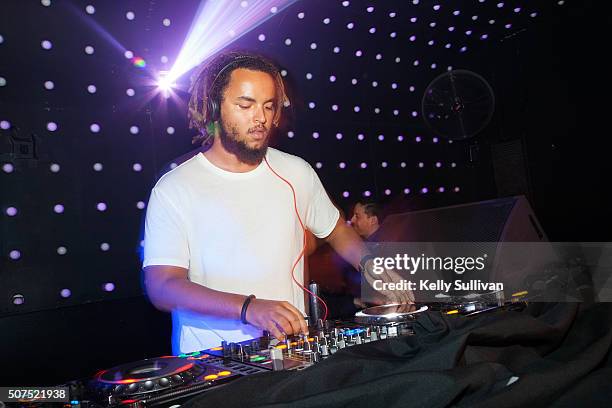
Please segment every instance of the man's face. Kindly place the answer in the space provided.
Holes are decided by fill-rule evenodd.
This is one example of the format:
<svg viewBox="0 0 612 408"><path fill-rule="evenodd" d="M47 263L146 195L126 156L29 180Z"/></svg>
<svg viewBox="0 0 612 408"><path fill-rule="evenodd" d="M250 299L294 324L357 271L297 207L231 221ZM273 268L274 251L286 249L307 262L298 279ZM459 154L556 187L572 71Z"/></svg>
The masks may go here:
<svg viewBox="0 0 612 408"><path fill-rule="evenodd" d="M372 225L374 221L374 217L371 217L366 214L364 210L364 206L361 204L356 204L353 211L353 215L351 219L351 225L360 236L367 238L371 233Z"/></svg>
<svg viewBox="0 0 612 408"><path fill-rule="evenodd" d="M221 106L221 123L220 141L224 148L229 152L236 155L239 160L248 164L257 164L261 162L266 152L270 136L274 116L277 108L275 104L277 99L275 82L272 76L268 73L239 68L231 73L230 81L224 92L224 96Z"/></svg>

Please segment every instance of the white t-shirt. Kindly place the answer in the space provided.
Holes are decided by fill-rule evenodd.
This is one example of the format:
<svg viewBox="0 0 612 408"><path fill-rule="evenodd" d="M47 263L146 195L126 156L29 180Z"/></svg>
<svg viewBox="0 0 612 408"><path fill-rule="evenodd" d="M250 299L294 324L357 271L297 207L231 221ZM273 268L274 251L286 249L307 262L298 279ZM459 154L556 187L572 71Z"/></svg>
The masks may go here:
<svg viewBox="0 0 612 408"><path fill-rule="evenodd" d="M215 290L246 295L255 294L257 298L288 301L304 312L304 292L292 281L291 269L303 246L303 233L295 211L291 188L271 171L264 161L254 170L244 173L227 172L214 165L200 152L159 179L151 194L146 215L144 260L143 267L151 265L168 265L186 268L191 281ZM300 158L268 147L266 157L272 169L292 184L295 190L299 214L306 227L319 238L327 237L335 227L339 214L327 195L317 175L309 164ZM185 353L217 346L223 341L235 342L261 336L261 330L236 320L230 320L176 309L173 313L173 353ZM295 269L295 278L303 284L303 259Z"/></svg>

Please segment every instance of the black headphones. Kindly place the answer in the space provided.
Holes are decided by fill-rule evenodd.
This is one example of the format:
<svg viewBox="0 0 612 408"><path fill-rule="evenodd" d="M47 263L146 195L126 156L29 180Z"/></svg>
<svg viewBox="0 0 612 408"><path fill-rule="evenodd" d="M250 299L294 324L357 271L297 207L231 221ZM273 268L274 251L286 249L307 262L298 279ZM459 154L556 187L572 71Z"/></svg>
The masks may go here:
<svg viewBox="0 0 612 408"><path fill-rule="evenodd" d="M207 127L212 125L220 119L220 102L210 96L206 98L206 111ZM243 60L248 59L259 60L258 56L241 54L243 55L239 55L233 56L230 61L223 66L218 72L210 84L207 88L209 91L209 95L222 73L237 62ZM277 73L277 77L275 80L280 88L282 103L289 102L279 73ZM282 107L279 107L280 110Z"/></svg>
<svg viewBox="0 0 612 408"><path fill-rule="evenodd" d="M219 102L215 98L207 97L207 111L206 109L208 120L212 123L218 121L220 118L220 109ZM212 90L221 74L238 61L248 59L256 59L256 57L248 55L237 55L231 59L228 63L221 68L207 89Z"/></svg>

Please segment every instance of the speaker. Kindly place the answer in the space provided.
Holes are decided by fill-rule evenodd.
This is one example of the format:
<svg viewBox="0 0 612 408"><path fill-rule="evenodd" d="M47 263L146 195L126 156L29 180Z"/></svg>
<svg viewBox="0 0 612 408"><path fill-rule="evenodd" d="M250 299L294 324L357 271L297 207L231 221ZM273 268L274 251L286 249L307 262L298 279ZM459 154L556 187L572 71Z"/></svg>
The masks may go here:
<svg viewBox="0 0 612 408"><path fill-rule="evenodd" d="M388 215L376 233L377 241L398 242L546 242L548 239L541 227L527 199L523 195L439 208Z"/></svg>
<svg viewBox="0 0 612 408"><path fill-rule="evenodd" d="M474 273L468 276L494 282L504 282L506 296L519 291L534 289L529 280L544 271L546 266L556 261L557 257L553 246L542 229L527 199L523 196L510 197L445 207L389 215L376 233L376 240L380 243L416 243L404 245L408 248L455 248L456 256L465 256L471 253L488 254L491 267L486 270L479 276ZM426 243L464 243L450 245ZM446 279L450 276L438 276Z"/></svg>

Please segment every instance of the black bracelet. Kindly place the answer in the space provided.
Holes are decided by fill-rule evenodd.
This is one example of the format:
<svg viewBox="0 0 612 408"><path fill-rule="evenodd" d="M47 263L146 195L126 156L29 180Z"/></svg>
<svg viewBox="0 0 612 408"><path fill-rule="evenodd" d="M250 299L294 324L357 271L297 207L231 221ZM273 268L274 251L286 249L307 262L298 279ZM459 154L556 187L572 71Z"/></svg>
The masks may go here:
<svg viewBox="0 0 612 408"><path fill-rule="evenodd" d="M360 260L359 264L360 268L360 272L364 272L365 270L365 266L368 261L373 259L377 257L373 256L375 255L370 254L366 255Z"/></svg>
<svg viewBox="0 0 612 408"><path fill-rule="evenodd" d="M252 294L245 299L245 300L242 307L240 318L242 323L245 324L249 324L249 323L246 319L246 313L248 306L252 300L256 298L256 296Z"/></svg>

